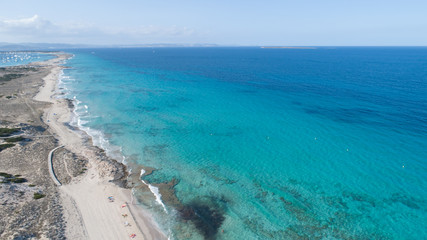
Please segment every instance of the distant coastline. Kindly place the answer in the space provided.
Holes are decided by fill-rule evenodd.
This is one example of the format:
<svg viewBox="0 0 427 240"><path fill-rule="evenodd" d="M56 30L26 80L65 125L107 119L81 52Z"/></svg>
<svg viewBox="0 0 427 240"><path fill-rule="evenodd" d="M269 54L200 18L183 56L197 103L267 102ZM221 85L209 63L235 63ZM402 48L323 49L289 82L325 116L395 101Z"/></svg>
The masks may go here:
<svg viewBox="0 0 427 240"><path fill-rule="evenodd" d="M317 49L314 47L296 47L280 46L262 46L259 48L268 49Z"/></svg>

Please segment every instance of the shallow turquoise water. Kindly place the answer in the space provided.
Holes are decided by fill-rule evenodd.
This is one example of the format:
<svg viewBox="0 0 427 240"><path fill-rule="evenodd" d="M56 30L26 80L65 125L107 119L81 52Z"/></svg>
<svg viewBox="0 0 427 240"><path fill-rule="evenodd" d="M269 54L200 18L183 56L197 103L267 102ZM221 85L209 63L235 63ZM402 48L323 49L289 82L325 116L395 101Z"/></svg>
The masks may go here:
<svg viewBox="0 0 427 240"><path fill-rule="evenodd" d="M48 54L35 52L0 52L0 67L24 65L28 64L32 62L43 61L53 58L53 56Z"/></svg>
<svg viewBox="0 0 427 240"><path fill-rule="evenodd" d="M351 48L283 49L233 48L162 48L158 49L98 49L73 51L74 58L69 60L61 84L68 97L76 99L78 124L90 133L98 144L107 149L110 154L120 160L122 155L129 161L158 169L143 179L153 184L176 180L180 181L174 188L177 197L185 208L200 217L183 222L188 216L167 206L167 213L154 201L145 205L159 215L158 220L173 238L264 239L314 238L343 239L423 239L426 235L426 217L427 101L427 48Z"/></svg>

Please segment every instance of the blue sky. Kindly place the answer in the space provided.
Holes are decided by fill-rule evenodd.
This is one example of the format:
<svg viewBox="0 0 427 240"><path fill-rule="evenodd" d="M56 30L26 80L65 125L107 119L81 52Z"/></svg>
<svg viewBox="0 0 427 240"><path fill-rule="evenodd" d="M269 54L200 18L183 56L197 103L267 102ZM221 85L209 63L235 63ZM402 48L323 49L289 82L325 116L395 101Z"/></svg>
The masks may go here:
<svg viewBox="0 0 427 240"><path fill-rule="evenodd" d="M160 0L156 1L136 0L109 1L87 0L59 1L55 0L15 0L2 2L0 12L0 42L35 42L101 44L129 44L174 43L185 44L204 43L226 45L272 45L297 46L427 46L427 0L388 1L378 0L364 1L329 0L317 1L310 0L290 1L243 1L239 0L231 1Z"/></svg>

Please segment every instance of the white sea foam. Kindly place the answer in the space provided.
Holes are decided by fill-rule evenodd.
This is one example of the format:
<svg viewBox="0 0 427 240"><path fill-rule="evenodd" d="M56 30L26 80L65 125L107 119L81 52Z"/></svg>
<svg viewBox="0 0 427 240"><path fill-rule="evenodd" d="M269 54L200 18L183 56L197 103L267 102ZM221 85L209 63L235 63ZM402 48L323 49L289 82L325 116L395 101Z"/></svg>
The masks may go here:
<svg viewBox="0 0 427 240"><path fill-rule="evenodd" d="M71 91L70 90L67 86L68 86L70 81L73 80L73 79L66 75L65 74L63 70L60 71L57 82L57 86L55 90L56 94L57 94L56 98L67 98L69 95Z"/></svg>
<svg viewBox="0 0 427 240"><path fill-rule="evenodd" d="M73 96L72 100L74 104L73 115L71 120L70 125L77 127L91 137L93 145L105 150L106 154L110 157L118 161L121 159L122 163L126 164L126 159L122 152L122 148L118 146L112 145L102 131L90 128L86 125L91 121L87 119L95 118L94 116L90 116L90 112L87 111L90 107L89 105L85 104L76 97L78 96ZM162 207L165 213L169 213L165 205L162 201L162 196L160 193L158 188L147 183L141 179L142 183L146 185L150 189L151 193L155 196L156 202L158 204ZM67 76L61 75L62 80L74 80ZM145 172L145 170L141 169L141 177ZM66 93L70 95L70 92Z"/></svg>
<svg viewBox="0 0 427 240"><path fill-rule="evenodd" d="M62 97L61 94L66 94L66 93L68 89L63 85L65 85L64 80L65 79L63 70L61 70L58 77L57 84L55 91L57 95L56 98L60 98ZM64 90L59 90L62 89Z"/></svg>
<svg viewBox="0 0 427 240"><path fill-rule="evenodd" d="M150 185L152 184L148 184L143 180L141 178L142 183L143 183L148 186L150 190L154 195L158 204L162 206L165 212L168 213L168 212L165 205L164 204L161 199L161 195L158 188L154 186ZM144 169L141 169L140 177L142 177L144 175L145 171Z"/></svg>
<svg viewBox="0 0 427 240"><path fill-rule="evenodd" d="M87 110L83 112L79 110L90 108L86 105L82 104L82 101L79 101L76 96L73 96L73 101L74 105L73 116L70 125L77 127L83 131L91 137L93 145L105 150L107 156L112 158L119 162L124 163L126 159L122 152L122 148L118 146L111 144L105 136L102 131L90 128L86 125L90 122L86 119L94 118L89 116L90 113ZM86 120L83 120L84 117Z"/></svg>

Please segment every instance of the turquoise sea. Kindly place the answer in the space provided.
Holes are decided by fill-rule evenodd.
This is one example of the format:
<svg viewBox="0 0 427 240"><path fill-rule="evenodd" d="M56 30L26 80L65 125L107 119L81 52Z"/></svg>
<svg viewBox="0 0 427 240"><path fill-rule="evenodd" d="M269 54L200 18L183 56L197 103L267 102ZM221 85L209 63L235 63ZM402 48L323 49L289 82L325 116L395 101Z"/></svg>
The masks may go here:
<svg viewBox="0 0 427 240"><path fill-rule="evenodd" d="M28 64L32 62L44 61L53 58L53 56L47 53L34 52L30 52L18 51L19 52L11 51L0 51L0 67L13 66L24 65Z"/></svg>
<svg viewBox="0 0 427 240"><path fill-rule="evenodd" d="M81 49L67 51L75 55L64 64L69 67L60 80L60 90L77 105L73 122L91 135L95 144L104 148L111 156L132 166L138 165L155 169L151 174L142 174L141 181L151 186L151 191L134 189L134 194L140 198L141 205L154 213L159 224L172 239L426 239L427 233L427 48L379 47L321 47L314 49L269 49L243 47L239 48L148 48L126 49Z"/></svg>

